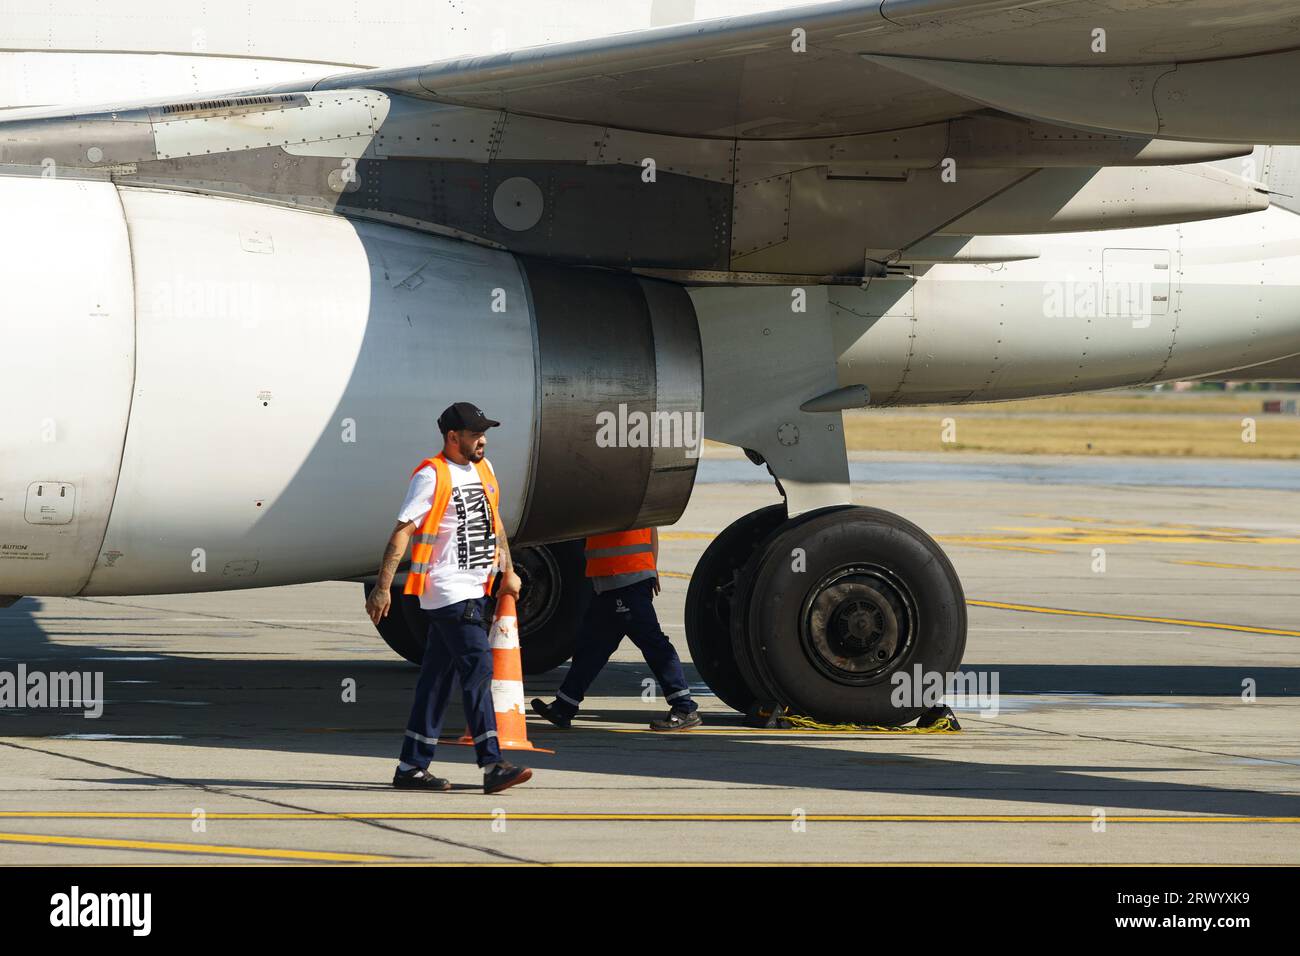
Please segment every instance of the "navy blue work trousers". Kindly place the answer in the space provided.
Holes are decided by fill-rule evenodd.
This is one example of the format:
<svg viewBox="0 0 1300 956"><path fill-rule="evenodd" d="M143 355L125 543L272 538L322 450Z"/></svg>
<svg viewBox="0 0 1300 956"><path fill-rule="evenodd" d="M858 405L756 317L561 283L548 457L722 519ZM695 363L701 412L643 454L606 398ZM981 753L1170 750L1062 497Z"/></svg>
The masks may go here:
<svg viewBox="0 0 1300 956"><path fill-rule="evenodd" d="M401 761L426 769L432 761L450 698L453 674L460 677L464 708L476 751L478 765L483 766L501 761L491 687L493 664L488 635L489 621L485 618L487 598L481 597L422 612L428 623L427 644L401 751Z"/></svg>
<svg viewBox="0 0 1300 956"><path fill-rule="evenodd" d="M672 708L684 712L696 711L677 652L660 626L653 605L653 579L647 579L621 588L593 594L581 627L577 648L571 666L557 694L556 708L571 715L577 712L587 690L624 638L629 637L641 652Z"/></svg>

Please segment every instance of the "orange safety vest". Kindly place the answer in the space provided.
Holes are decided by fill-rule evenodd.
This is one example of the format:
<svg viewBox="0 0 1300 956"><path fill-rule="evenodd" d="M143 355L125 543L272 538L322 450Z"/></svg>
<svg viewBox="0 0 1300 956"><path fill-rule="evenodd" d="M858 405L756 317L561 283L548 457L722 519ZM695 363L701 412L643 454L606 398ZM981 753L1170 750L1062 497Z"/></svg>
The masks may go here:
<svg viewBox="0 0 1300 956"><path fill-rule="evenodd" d="M655 571L655 561L652 549L652 528L635 530L587 537L585 546L586 562L586 578L605 577L641 571Z"/></svg>
<svg viewBox="0 0 1300 956"><path fill-rule="evenodd" d="M425 466L432 466L436 476L435 489L430 510L419 528L412 545L411 562L404 589L406 595L421 595L424 591L435 539L452 493L452 482L449 468L443 452L434 457L423 460L412 472L412 478ZM474 463L489 502L490 519L495 527L498 510L499 492L495 478L485 462L481 460ZM494 574L490 574L484 586L485 595L490 592Z"/></svg>

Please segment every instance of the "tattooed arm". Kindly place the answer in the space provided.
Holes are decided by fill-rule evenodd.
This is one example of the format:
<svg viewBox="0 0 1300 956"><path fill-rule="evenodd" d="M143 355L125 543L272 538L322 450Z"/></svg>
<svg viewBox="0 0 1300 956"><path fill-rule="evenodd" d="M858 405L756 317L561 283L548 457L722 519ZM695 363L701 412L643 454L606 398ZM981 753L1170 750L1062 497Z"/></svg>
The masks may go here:
<svg viewBox="0 0 1300 956"><path fill-rule="evenodd" d="M416 527L414 521L399 522L393 530L383 556L376 584L367 599L366 605L367 611L373 623L378 624L381 619L387 616L391 605L390 589L398 567L406 552Z"/></svg>

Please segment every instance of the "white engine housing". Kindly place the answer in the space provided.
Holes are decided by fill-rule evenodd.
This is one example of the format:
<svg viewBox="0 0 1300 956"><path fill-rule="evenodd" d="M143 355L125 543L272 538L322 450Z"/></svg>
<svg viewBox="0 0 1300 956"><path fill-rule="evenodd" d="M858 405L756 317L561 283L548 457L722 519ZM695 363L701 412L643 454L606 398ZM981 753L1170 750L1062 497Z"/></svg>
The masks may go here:
<svg viewBox="0 0 1300 956"><path fill-rule="evenodd" d="M502 516L509 533L524 543L675 520L688 501L696 463L682 448L595 447L596 411L619 406L700 409L699 339L687 296L678 286L610 273L591 277L498 251L393 227L237 200L163 191L119 189L108 183L0 178L0 201L7 227L0 250L7 301L0 443L0 594L132 594L256 587L361 575L374 571L413 467L442 447L435 419L453 401L473 401L503 424L489 433L488 455L502 481ZM572 340L598 343L601 354L619 354L618 369L573 368ZM572 455L542 455L569 442L591 450L576 469ZM579 292L586 309L568 307Z"/></svg>

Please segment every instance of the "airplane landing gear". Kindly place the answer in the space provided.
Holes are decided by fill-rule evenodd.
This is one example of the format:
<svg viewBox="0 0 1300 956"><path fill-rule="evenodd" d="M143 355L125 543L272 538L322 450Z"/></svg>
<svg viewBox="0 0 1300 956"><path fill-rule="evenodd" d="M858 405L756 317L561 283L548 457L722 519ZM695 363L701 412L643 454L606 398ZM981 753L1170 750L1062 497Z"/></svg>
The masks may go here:
<svg viewBox="0 0 1300 956"><path fill-rule="evenodd" d="M772 702L821 721L897 725L916 719L924 710L919 687L900 702L891 678L897 672L950 673L960 664L966 639L966 607L960 581L943 551L924 531L899 516L873 508L834 505L784 520L784 506L772 506L742 517L719 536L701 558L687 595L686 634L698 671L719 697L735 708L746 711L755 702Z"/></svg>
<svg viewBox="0 0 1300 956"><path fill-rule="evenodd" d="M387 616L381 619L376 628L386 644L401 657L417 665L422 661L426 638L426 629L421 617L418 597L404 595L402 583L395 583L390 589L390 608ZM376 583L371 579L363 583L364 595L368 596Z"/></svg>
<svg viewBox="0 0 1300 956"><path fill-rule="evenodd" d="M523 672L529 675L544 673L557 667L571 658L576 648L579 628L590 594L590 587L585 578L585 556L583 539L517 549L512 554L513 562L521 580L521 591L517 606Z"/></svg>
<svg viewBox="0 0 1300 956"><path fill-rule="evenodd" d="M740 670L732 649L731 616L738 576L760 543L787 519L785 505L772 505L739 518L720 533L709 545L699 560L690 578L685 605L685 627L688 646L697 671L717 696L734 709L745 712L755 703L755 692Z"/></svg>
<svg viewBox="0 0 1300 956"><path fill-rule="evenodd" d="M517 549L511 554L522 583L518 612L522 666L525 674L540 674L559 666L571 657L576 645L578 627L586 606L588 588L585 584L583 542L579 540ZM418 664L423 660L427 629L416 597L404 595L400 583L391 589L392 608L376 628L390 648L410 662ZM371 580L365 584L365 594L374 586Z"/></svg>

